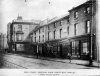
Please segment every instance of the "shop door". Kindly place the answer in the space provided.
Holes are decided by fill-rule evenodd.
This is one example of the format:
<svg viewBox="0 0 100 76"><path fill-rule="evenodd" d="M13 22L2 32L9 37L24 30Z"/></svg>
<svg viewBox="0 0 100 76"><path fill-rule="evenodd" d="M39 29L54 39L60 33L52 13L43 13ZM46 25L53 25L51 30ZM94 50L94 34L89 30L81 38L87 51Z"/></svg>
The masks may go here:
<svg viewBox="0 0 100 76"><path fill-rule="evenodd" d="M79 48L79 41L76 41L72 42L72 56L74 59L78 59L80 57Z"/></svg>

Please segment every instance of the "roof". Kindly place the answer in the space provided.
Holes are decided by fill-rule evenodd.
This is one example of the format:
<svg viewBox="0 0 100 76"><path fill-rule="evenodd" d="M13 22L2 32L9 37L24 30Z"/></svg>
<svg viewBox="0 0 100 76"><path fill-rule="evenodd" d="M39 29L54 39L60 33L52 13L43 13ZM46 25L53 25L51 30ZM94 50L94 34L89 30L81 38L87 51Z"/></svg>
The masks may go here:
<svg viewBox="0 0 100 76"><path fill-rule="evenodd" d="M39 23L36 23L31 20L16 20L16 19L12 21L12 24L28 24L33 25L31 24L39 25Z"/></svg>
<svg viewBox="0 0 100 76"><path fill-rule="evenodd" d="M69 10L69 12L70 12L83 6L91 4L97 0L89 0L84 3L72 8L72 9Z"/></svg>
<svg viewBox="0 0 100 76"><path fill-rule="evenodd" d="M64 17L68 17L69 15L69 13L66 14L59 17L55 17L50 20L49 21L49 22L45 24L40 26L36 26L34 30L33 28L33 31L37 31L40 27L41 28L45 26L48 26L49 24L60 20L64 18Z"/></svg>

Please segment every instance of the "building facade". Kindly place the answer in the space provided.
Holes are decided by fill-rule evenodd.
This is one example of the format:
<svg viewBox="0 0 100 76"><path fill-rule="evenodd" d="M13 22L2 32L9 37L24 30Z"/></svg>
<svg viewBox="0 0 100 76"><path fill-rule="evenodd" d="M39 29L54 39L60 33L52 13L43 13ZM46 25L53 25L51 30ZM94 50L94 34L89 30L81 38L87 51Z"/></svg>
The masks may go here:
<svg viewBox="0 0 100 76"><path fill-rule="evenodd" d="M8 48L7 41L7 35L2 33L0 35L0 51L4 52L6 48L7 49Z"/></svg>
<svg viewBox="0 0 100 76"><path fill-rule="evenodd" d="M18 52L19 51L23 52L21 51L29 51L30 48L30 51L32 51L30 46L32 41L31 42L32 39L30 34L35 27L39 25L38 24L33 22L30 20L31 21L25 20L23 20L21 16L18 16L17 19L13 20L11 24L10 22L8 25L8 29L7 33L8 37L8 42L9 50L14 52L14 51Z"/></svg>
<svg viewBox="0 0 100 76"><path fill-rule="evenodd" d="M38 29L34 32L33 36L36 36L32 39L34 39L34 42L38 43L38 45L41 43L43 43L43 48L45 48L45 50L42 50L46 53L44 55L50 56L53 57L58 57L67 58L69 54L71 54L73 58L78 59L88 59L88 54L93 60L97 60L97 56L96 43L96 37L95 39L96 35L96 0L90 0L78 6L73 8L70 11L69 9L69 14L59 18L57 18L54 20L50 21L46 24L41 27L37 28ZM44 28L44 32L42 33L41 29ZM40 40L44 40L44 42L43 42Z"/></svg>
<svg viewBox="0 0 100 76"><path fill-rule="evenodd" d="M75 56L83 59L87 59L88 54L90 55L92 59L96 60L97 58L96 43L95 37L96 33L96 17L95 19L96 13L96 1L94 0L90 0L85 3L74 8L70 10L69 9L70 17L69 15L70 19L70 29L68 30L70 30L69 34L70 32L69 36L71 41L71 48L72 46L71 52L72 56Z"/></svg>
<svg viewBox="0 0 100 76"><path fill-rule="evenodd" d="M17 20L13 20L13 22L8 24L8 44L10 49L19 51L23 51L28 50L27 53L31 52L36 54L37 52L39 55L53 57L68 58L70 54L72 58L75 59L85 59L85 60L90 58L93 60L97 60L98 54L97 56L96 43L96 14L97 10L96 5L96 0L89 0L84 3L76 7L75 7L68 11L69 13L66 15L60 17L56 17L50 20L48 19L45 21L44 21L37 23L30 21L28 21L22 20L22 17L18 17L18 19Z"/></svg>

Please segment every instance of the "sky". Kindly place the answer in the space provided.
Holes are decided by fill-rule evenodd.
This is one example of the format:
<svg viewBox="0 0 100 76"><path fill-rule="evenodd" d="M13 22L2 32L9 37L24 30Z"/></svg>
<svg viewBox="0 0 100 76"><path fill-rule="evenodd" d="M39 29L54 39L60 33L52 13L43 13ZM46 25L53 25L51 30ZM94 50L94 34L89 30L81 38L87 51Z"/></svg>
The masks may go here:
<svg viewBox="0 0 100 76"><path fill-rule="evenodd" d="M49 18L51 19L52 18L56 16L60 16L68 13L68 9L69 11L70 9L79 5L87 1L88 0L25 0L27 1L23 0L0 0L0 33L3 32L1 33L6 33L7 31L7 24L12 21L12 20L17 18L18 15L22 16L24 20L33 20L31 19L39 20L43 20Z"/></svg>

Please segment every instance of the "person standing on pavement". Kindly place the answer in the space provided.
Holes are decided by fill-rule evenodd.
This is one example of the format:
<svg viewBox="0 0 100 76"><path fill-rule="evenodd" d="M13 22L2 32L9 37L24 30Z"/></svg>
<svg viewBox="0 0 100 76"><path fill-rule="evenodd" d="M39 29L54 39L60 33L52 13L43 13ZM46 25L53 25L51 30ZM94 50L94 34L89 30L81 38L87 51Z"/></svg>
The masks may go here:
<svg viewBox="0 0 100 76"><path fill-rule="evenodd" d="M38 57L38 44L37 46L37 59Z"/></svg>
<svg viewBox="0 0 100 76"><path fill-rule="evenodd" d="M69 63L71 63L71 53L68 53Z"/></svg>

